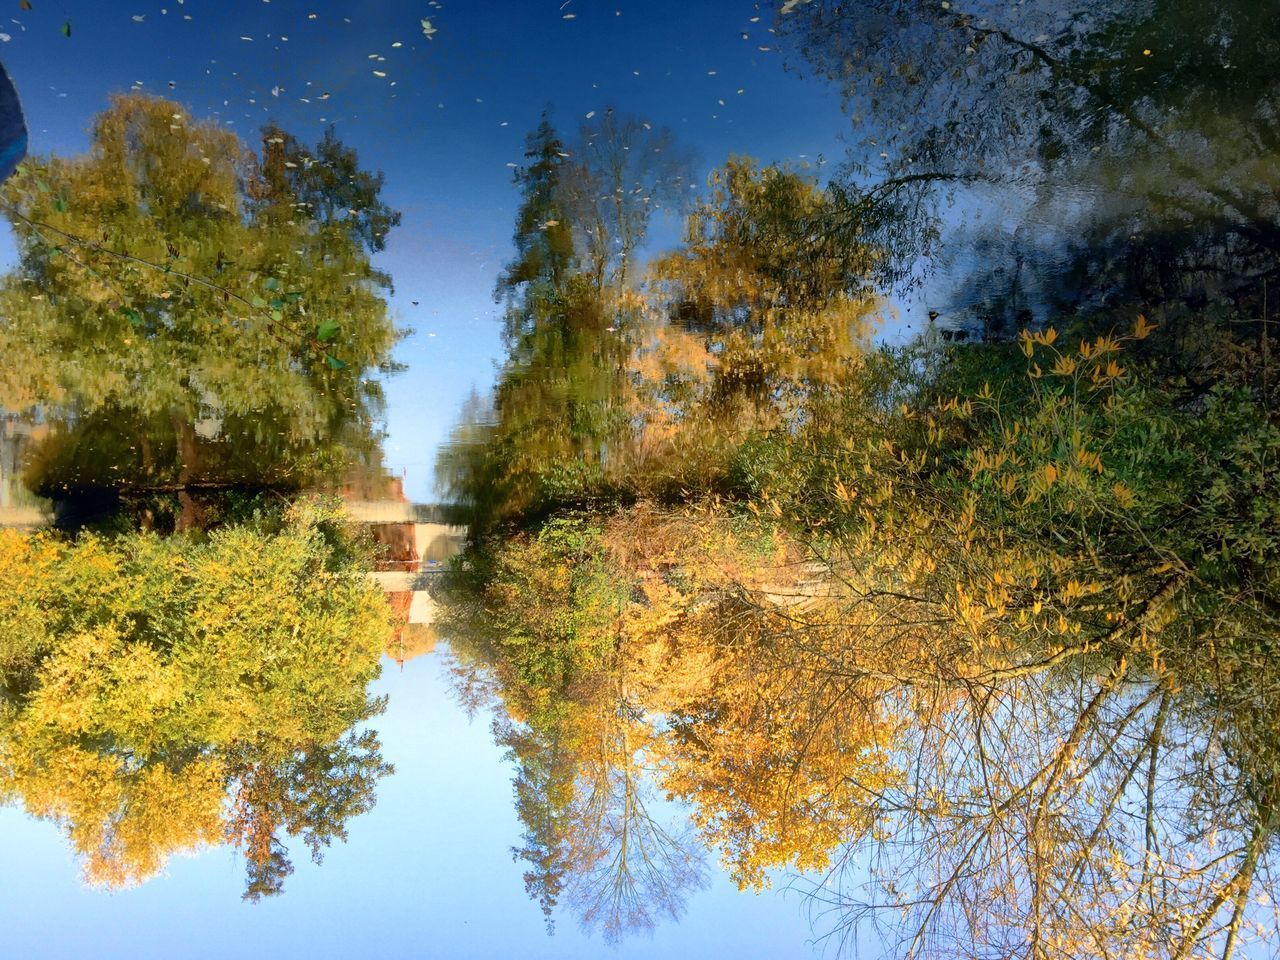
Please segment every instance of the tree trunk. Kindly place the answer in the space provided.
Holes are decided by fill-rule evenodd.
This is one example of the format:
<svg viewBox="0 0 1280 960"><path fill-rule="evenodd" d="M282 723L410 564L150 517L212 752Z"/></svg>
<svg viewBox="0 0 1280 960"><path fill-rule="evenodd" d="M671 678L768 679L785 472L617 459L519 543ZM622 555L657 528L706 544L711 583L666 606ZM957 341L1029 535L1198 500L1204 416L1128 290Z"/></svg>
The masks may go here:
<svg viewBox="0 0 1280 960"><path fill-rule="evenodd" d="M176 531L183 532L198 528L200 520L200 511L197 503L190 493L189 486L195 475L198 452L194 427L189 419L176 414L172 420L175 431L177 451L179 463L178 484L178 498L180 509L175 526Z"/></svg>

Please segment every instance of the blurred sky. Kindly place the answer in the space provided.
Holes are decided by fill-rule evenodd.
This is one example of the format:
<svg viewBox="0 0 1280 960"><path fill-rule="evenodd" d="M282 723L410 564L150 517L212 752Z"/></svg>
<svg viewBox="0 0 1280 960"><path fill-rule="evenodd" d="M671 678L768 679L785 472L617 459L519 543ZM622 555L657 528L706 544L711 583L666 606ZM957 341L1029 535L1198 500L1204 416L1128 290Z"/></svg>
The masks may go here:
<svg viewBox="0 0 1280 960"><path fill-rule="evenodd" d="M408 494L417 501L433 498L431 464L469 388L489 386L501 345L492 284L510 253L513 220L519 199L509 164L522 162L524 137L548 106L558 127L570 137L588 113L610 107L668 127L698 157L698 181L733 153L768 161L825 162L824 175L845 155L842 139L851 127L831 86L788 70L768 13L748 0L447 0L349 0L31 0L33 10L20 10L20 0L0 0L0 55L25 101L34 152L77 152L86 148L88 125L113 92L137 88L181 100L197 116L216 116L256 144L258 128L273 119L307 143L316 141L330 122L366 165L386 172L385 198L405 215L379 262L395 279L394 309L400 322L416 331L398 350L409 371L390 382L388 462L406 474ZM655 225L651 248L676 243L680 226L674 219ZM428 40L420 23L428 17L436 33ZM6 236L0 255L10 261L13 247Z"/></svg>

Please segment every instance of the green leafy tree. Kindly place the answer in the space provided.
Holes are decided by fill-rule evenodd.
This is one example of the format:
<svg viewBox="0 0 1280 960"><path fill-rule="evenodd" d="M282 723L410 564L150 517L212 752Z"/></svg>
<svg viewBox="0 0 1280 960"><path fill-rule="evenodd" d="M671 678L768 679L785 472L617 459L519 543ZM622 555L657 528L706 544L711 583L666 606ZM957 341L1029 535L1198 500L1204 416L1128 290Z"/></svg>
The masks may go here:
<svg viewBox="0 0 1280 960"><path fill-rule="evenodd" d="M517 215L514 234L515 256L499 276L494 297L507 300L505 335L508 344L515 344L535 325L537 316L560 294L577 267L572 225L562 205L562 180L569 155L545 112L540 124L528 137L525 154L527 163L515 173L515 182L521 187L522 199Z"/></svg>
<svg viewBox="0 0 1280 960"><path fill-rule="evenodd" d="M233 134L209 122L197 121L176 103L135 95L118 97L94 124L91 149L84 157L31 160L6 187L7 211L18 237L19 266L0 283L4 317L0 330L7 362L0 390L10 408L37 407L66 426L36 483L51 494L79 487L127 487L176 491L181 503L179 527L198 523L197 490L229 485L295 488L355 457L372 457L382 394L371 374L388 366L396 336L382 295L387 279L370 266L367 249L378 249L396 216L378 201L381 178L357 171L355 155L328 134L312 163L294 170L272 141L263 168ZM120 455L115 463L76 460L93 447ZM116 421L124 427L115 445L98 442ZM78 443L76 431L96 433L94 442Z"/></svg>
<svg viewBox="0 0 1280 960"><path fill-rule="evenodd" d="M400 224L401 214L380 200L385 178L381 172L371 172L360 168L357 152L340 141L331 125L314 149L305 148L292 136L273 123L262 130L262 157L260 163L260 180L253 189L259 202L271 206L286 206L293 217L336 228L372 252L383 251L389 231Z"/></svg>
<svg viewBox="0 0 1280 960"><path fill-rule="evenodd" d="M654 214L663 209L679 212L686 203L692 178L690 156L682 150L669 129L656 126L640 117L621 115L609 107L600 116L584 123L557 186L560 205L572 228L579 261L599 292L621 295L639 275L636 262Z"/></svg>
<svg viewBox="0 0 1280 960"><path fill-rule="evenodd" d="M529 139L529 165L515 175L524 192L515 232L516 254L499 279L497 294L507 299L507 357L482 420L463 424L441 454L437 470L447 496L468 509L474 534L494 524L512 521L562 500L591 497L607 487L605 464L626 417L626 341L618 333L618 312L580 267L572 223L563 204L568 155L546 117Z"/></svg>

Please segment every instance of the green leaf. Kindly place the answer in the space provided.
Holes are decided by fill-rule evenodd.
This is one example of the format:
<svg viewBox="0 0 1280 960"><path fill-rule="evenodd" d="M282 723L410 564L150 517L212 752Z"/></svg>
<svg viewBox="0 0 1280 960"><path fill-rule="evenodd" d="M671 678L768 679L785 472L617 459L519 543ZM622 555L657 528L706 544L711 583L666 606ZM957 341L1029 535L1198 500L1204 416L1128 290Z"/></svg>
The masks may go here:
<svg viewBox="0 0 1280 960"><path fill-rule="evenodd" d="M71 24L70 20L66 20L62 26L61 31L64 36L68 38L71 36Z"/></svg>
<svg viewBox="0 0 1280 960"><path fill-rule="evenodd" d="M277 311L282 310L285 304L285 300L279 297L274 297L270 302L270 306L273 311Z"/></svg>
<svg viewBox="0 0 1280 960"><path fill-rule="evenodd" d="M266 306L266 301L262 298L256 295L252 297L251 302L252 306L256 308L262 308Z"/></svg>
<svg viewBox="0 0 1280 960"><path fill-rule="evenodd" d="M269 291L274 291L278 289L280 285L280 283L278 279L274 277L268 277L264 282L264 287Z"/></svg>
<svg viewBox="0 0 1280 960"><path fill-rule="evenodd" d="M317 329L317 339L322 342L327 342L335 338L339 330L339 325L337 321L332 319L326 319L320 323Z"/></svg>
<svg viewBox="0 0 1280 960"><path fill-rule="evenodd" d="M135 309L127 307L121 307L120 312L128 321L131 325L136 326L140 325L142 321L141 314Z"/></svg>
<svg viewBox="0 0 1280 960"><path fill-rule="evenodd" d="M57 197L54 202L55 209L59 212L66 212L68 205L65 199L61 197Z"/></svg>
<svg viewBox="0 0 1280 960"><path fill-rule="evenodd" d="M286 300L290 303L295 303L301 300L303 296L303 293L299 291L291 291L286 294Z"/></svg>
<svg viewBox="0 0 1280 960"><path fill-rule="evenodd" d="M330 354L326 354L327 361L331 369L338 370L345 368L346 366L345 362L337 358Z"/></svg>

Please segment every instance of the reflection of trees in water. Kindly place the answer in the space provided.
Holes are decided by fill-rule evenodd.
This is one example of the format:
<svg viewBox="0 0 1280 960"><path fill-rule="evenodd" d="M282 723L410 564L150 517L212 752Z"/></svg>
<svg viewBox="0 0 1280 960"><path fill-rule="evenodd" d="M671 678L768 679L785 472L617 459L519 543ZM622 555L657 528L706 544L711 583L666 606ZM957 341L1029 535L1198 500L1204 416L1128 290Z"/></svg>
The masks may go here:
<svg viewBox="0 0 1280 960"><path fill-rule="evenodd" d="M652 931L661 919L677 920L683 915L686 896L705 882L700 848L692 836L652 815L652 771L641 768L644 754L634 739L647 740L648 730L624 700L614 705L601 705L609 714L590 734L586 756L580 760L573 801L568 812L573 825L568 837L565 898L586 929L600 929L607 942L616 942L625 934Z"/></svg>
<svg viewBox="0 0 1280 960"><path fill-rule="evenodd" d="M1153 300L1181 296L1189 288L1227 289L1272 271L1279 238L1274 195L1279 84L1269 67L1278 53L1270 8L1247 0L1207 4L1168 0L1138 4L1101 0L1027 2L1015 5L872 2L860 5L817 0L793 5L779 19L782 32L797 41L806 62L840 88L863 129L848 171L836 178L849 206L849 231L872 237L891 252L889 274L903 276L920 250L937 250L936 199L946 191L976 183L1013 186L1038 200L1032 216L1061 230L1060 236L1089 242L1072 252L1081 263L1093 260L1093 278Z"/></svg>
<svg viewBox="0 0 1280 960"><path fill-rule="evenodd" d="M1268 295L1280 240L1275 10L1249 0L990 4L790 1L773 5L803 58L839 85L865 134L862 153L824 185L793 169L729 160L693 212L683 246L653 264L648 288L612 302L583 280L574 241L601 229L600 208L557 205L561 147L546 124L532 140L511 285L510 368L451 481L484 521L451 603L451 635L503 704L534 891L548 910L586 875L581 911L626 914L625 889L590 872L593 862L615 868L632 832L612 825L629 809L629 765L598 759L615 750L655 766L658 786L689 804L698 837L744 886L759 886L777 869L809 870L815 909L846 947L866 922L906 956L1228 957L1276 935L1271 868L1280 820L1280 681L1273 655L1280 623L1277 394ZM972 208L983 196L1018 193L1026 216L1010 242L993 231L952 259L985 337L878 350L862 332L877 304L872 281L909 283L944 238L946 192ZM578 836L607 840L612 854L574 861ZM617 315L628 338L621 347L600 335Z"/></svg>
<svg viewBox="0 0 1280 960"><path fill-rule="evenodd" d="M1019 563L1015 552L973 541L965 553L942 554L942 518L930 518L932 542L898 543L886 552L811 558L777 529L765 534L709 510L695 517L650 510L569 522L492 546L480 599L455 596L450 627L473 684L498 701L509 718L494 728L517 764L516 799L525 835L526 883L549 914L559 902L616 934L680 911L675 892L695 860L646 813L638 773L689 805L699 844L715 851L741 885L760 887L777 868L799 868L825 933L847 947L867 922L906 954L950 955L957 944L996 955L1167 957L1254 941L1270 919L1268 857L1274 834L1274 730L1267 732L1273 670L1259 665L1225 683L1195 658L1197 622L1184 577L1166 572L1113 608L1102 590L1089 588L1087 601L1071 599L1081 587L1065 570L1006 616L994 612L1002 573L983 604L940 586L963 568L972 583ZM1053 621L1069 614L1083 629L1059 633ZM1221 646L1219 657L1250 657Z"/></svg>
<svg viewBox="0 0 1280 960"><path fill-rule="evenodd" d="M761 887L776 870L800 869L832 937L849 947L865 922L908 955L1186 957L1210 949L1224 957L1276 928L1267 899L1277 823L1275 510L1277 434L1267 328L1249 313L1261 240L1201 202L1189 237L1177 234L1173 201L1135 222L1132 183L1081 216L1100 218L1079 250L1046 250L1011 267L1004 304L990 304L990 343L877 351L859 334L875 302L864 287L868 273L893 265L921 226L910 218L881 225L847 182L824 188L796 171L734 161L714 176L712 197L695 209L685 246L653 266L658 289L638 311L653 327L628 342L627 419L614 422L606 468L567 484L553 466L527 455L519 489L459 471L460 488L492 495L482 536L457 574L448 631L510 719L497 728L517 763L516 806L526 829L527 886L549 915L560 901L620 932L640 897L650 900L646 924L675 901L630 866L631 827L630 762L653 767L657 786L688 805L697 837L743 886ZM570 406L547 418L498 403L489 424L538 422L541 432L487 428L471 438L472 463L507 464L525 437L535 450L588 451ZM537 323L511 356L540 341L558 365L524 368L504 384L509 402L533 402L574 380L547 372L599 367L598 340ZM927 198L910 192L964 173L944 170L872 193L901 215ZM1001 343L1034 296L1064 324ZM1235 275L1246 295L1204 304L1230 285L1185 294L1213 269ZM1104 160L1086 148L1054 176L1105 176ZM640 858L667 881L691 861ZM992 33L995 59L1035 53ZM933 10L921 32L970 30ZM1082 281L1111 287L1106 297L1073 296ZM969 159L1001 148L973 132ZM1146 298L1148 313L1103 311ZM1062 76L1035 68L1031 82L1050 86ZM989 288L992 270L981 269L971 289Z"/></svg>
<svg viewBox="0 0 1280 960"><path fill-rule="evenodd" d="M583 126L577 143L567 147L546 117L527 139L526 165L515 173L523 195L514 230L515 256L500 275L494 295L506 305L505 337L509 354L490 397L470 396L450 440L439 453L436 470L442 492L468 512L470 525L477 530L564 499L591 497L598 487L612 485L625 469L625 455L617 443L635 413L628 375L629 338L639 319L634 260L656 210L682 205L690 164L669 133L637 118L622 117L609 108L599 119Z"/></svg>
<svg viewBox="0 0 1280 960"><path fill-rule="evenodd" d="M90 149L82 156L33 158L5 185L5 210L17 237L19 264L0 281L0 344L7 360L0 372L0 406L17 411L35 410L56 427L35 452L27 484L55 500L132 505L141 520L162 529L169 525L155 514L163 506L179 529L195 529L216 519L219 496L267 489L293 493L356 462L376 461L382 392L372 370L392 371L390 352L398 335L388 317L384 295L390 281L368 260L400 217L380 201L381 177L359 169L356 155L330 133L311 151L274 126L264 130L260 157L219 124L194 118L178 103L126 94L95 119Z"/></svg>
<svg viewBox="0 0 1280 960"><path fill-rule="evenodd" d="M63 827L91 882L113 887L143 882L160 871L170 856L228 842L244 851L248 872L247 898L278 892L292 867L284 841L298 836L318 861L328 844L345 838L345 822L372 807L377 782L392 769L382 761L375 732L357 728L383 708L367 694L390 626L385 599L362 575L370 558L339 509L303 501L279 519L226 528L203 537L124 534L111 539L85 534L73 541L47 533L0 533L0 663L4 711L0 729L0 789L7 800Z"/></svg>
<svg viewBox="0 0 1280 960"><path fill-rule="evenodd" d="M47 428L33 417L24 417L10 414L0 414L0 510L19 510L24 507L36 506L39 500L23 486L22 479L30 449L40 438Z"/></svg>
<svg viewBox="0 0 1280 960"><path fill-rule="evenodd" d="M905 775L874 793L868 812L875 825L868 835L849 839L822 878L805 883L814 917L838 943L852 947L859 929L868 923L905 955L949 955L955 943L975 944L996 955L1178 956L1212 943L1225 952L1240 935L1253 940L1253 925L1275 920L1256 883L1270 830L1269 813L1255 820L1248 779L1225 774L1229 752L1216 724L1177 700L1169 681L1139 679L1123 664L1099 677L1070 670L998 684L974 683L950 691L934 688L935 701L895 729L895 756Z"/></svg>
<svg viewBox="0 0 1280 960"><path fill-rule="evenodd" d="M388 773L374 732L357 728L382 709L366 692L388 633L387 602L362 576L373 556L336 508L293 499L306 484L336 480L351 463L376 463L382 394L372 370L390 371L395 332L383 299L390 280L369 263L400 216L380 201L381 176L360 169L356 155L329 131L313 150L272 125L263 131L260 154L215 122L194 119L180 104L141 95L121 95L94 121L89 150L80 156L32 158L5 186L5 211L15 230L19 262L0 282L0 408L33 413L44 428L24 464L26 486L58 502L64 527L99 527L73 540L51 532L0 532L0 784L4 798L64 828L91 881L115 887L147 880L175 853L231 842L246 854L249 898L278 892L292 867L284 841L298 836L316 859L373 800L376 783Z"/></svg>
<svg viewBox="0 0 1280 960"><path fill-rule="evenodd" d="M643 743L650 738L648 727L623 703L591 703L565 717L563 723L550 730L505 719L494 722L495 737L516 764L515 807L524 829L523 844L513 852L526 865L525 884L530 897L538 902L552 931L556 906L563 903L587 931L599 930L606 942L615 943L628 934L651 932L662 919L677 920L683 915L687 895L706 884L701 848L693 837L677 828L678 815L654 816L652 770L645 769Z"/></svg>

